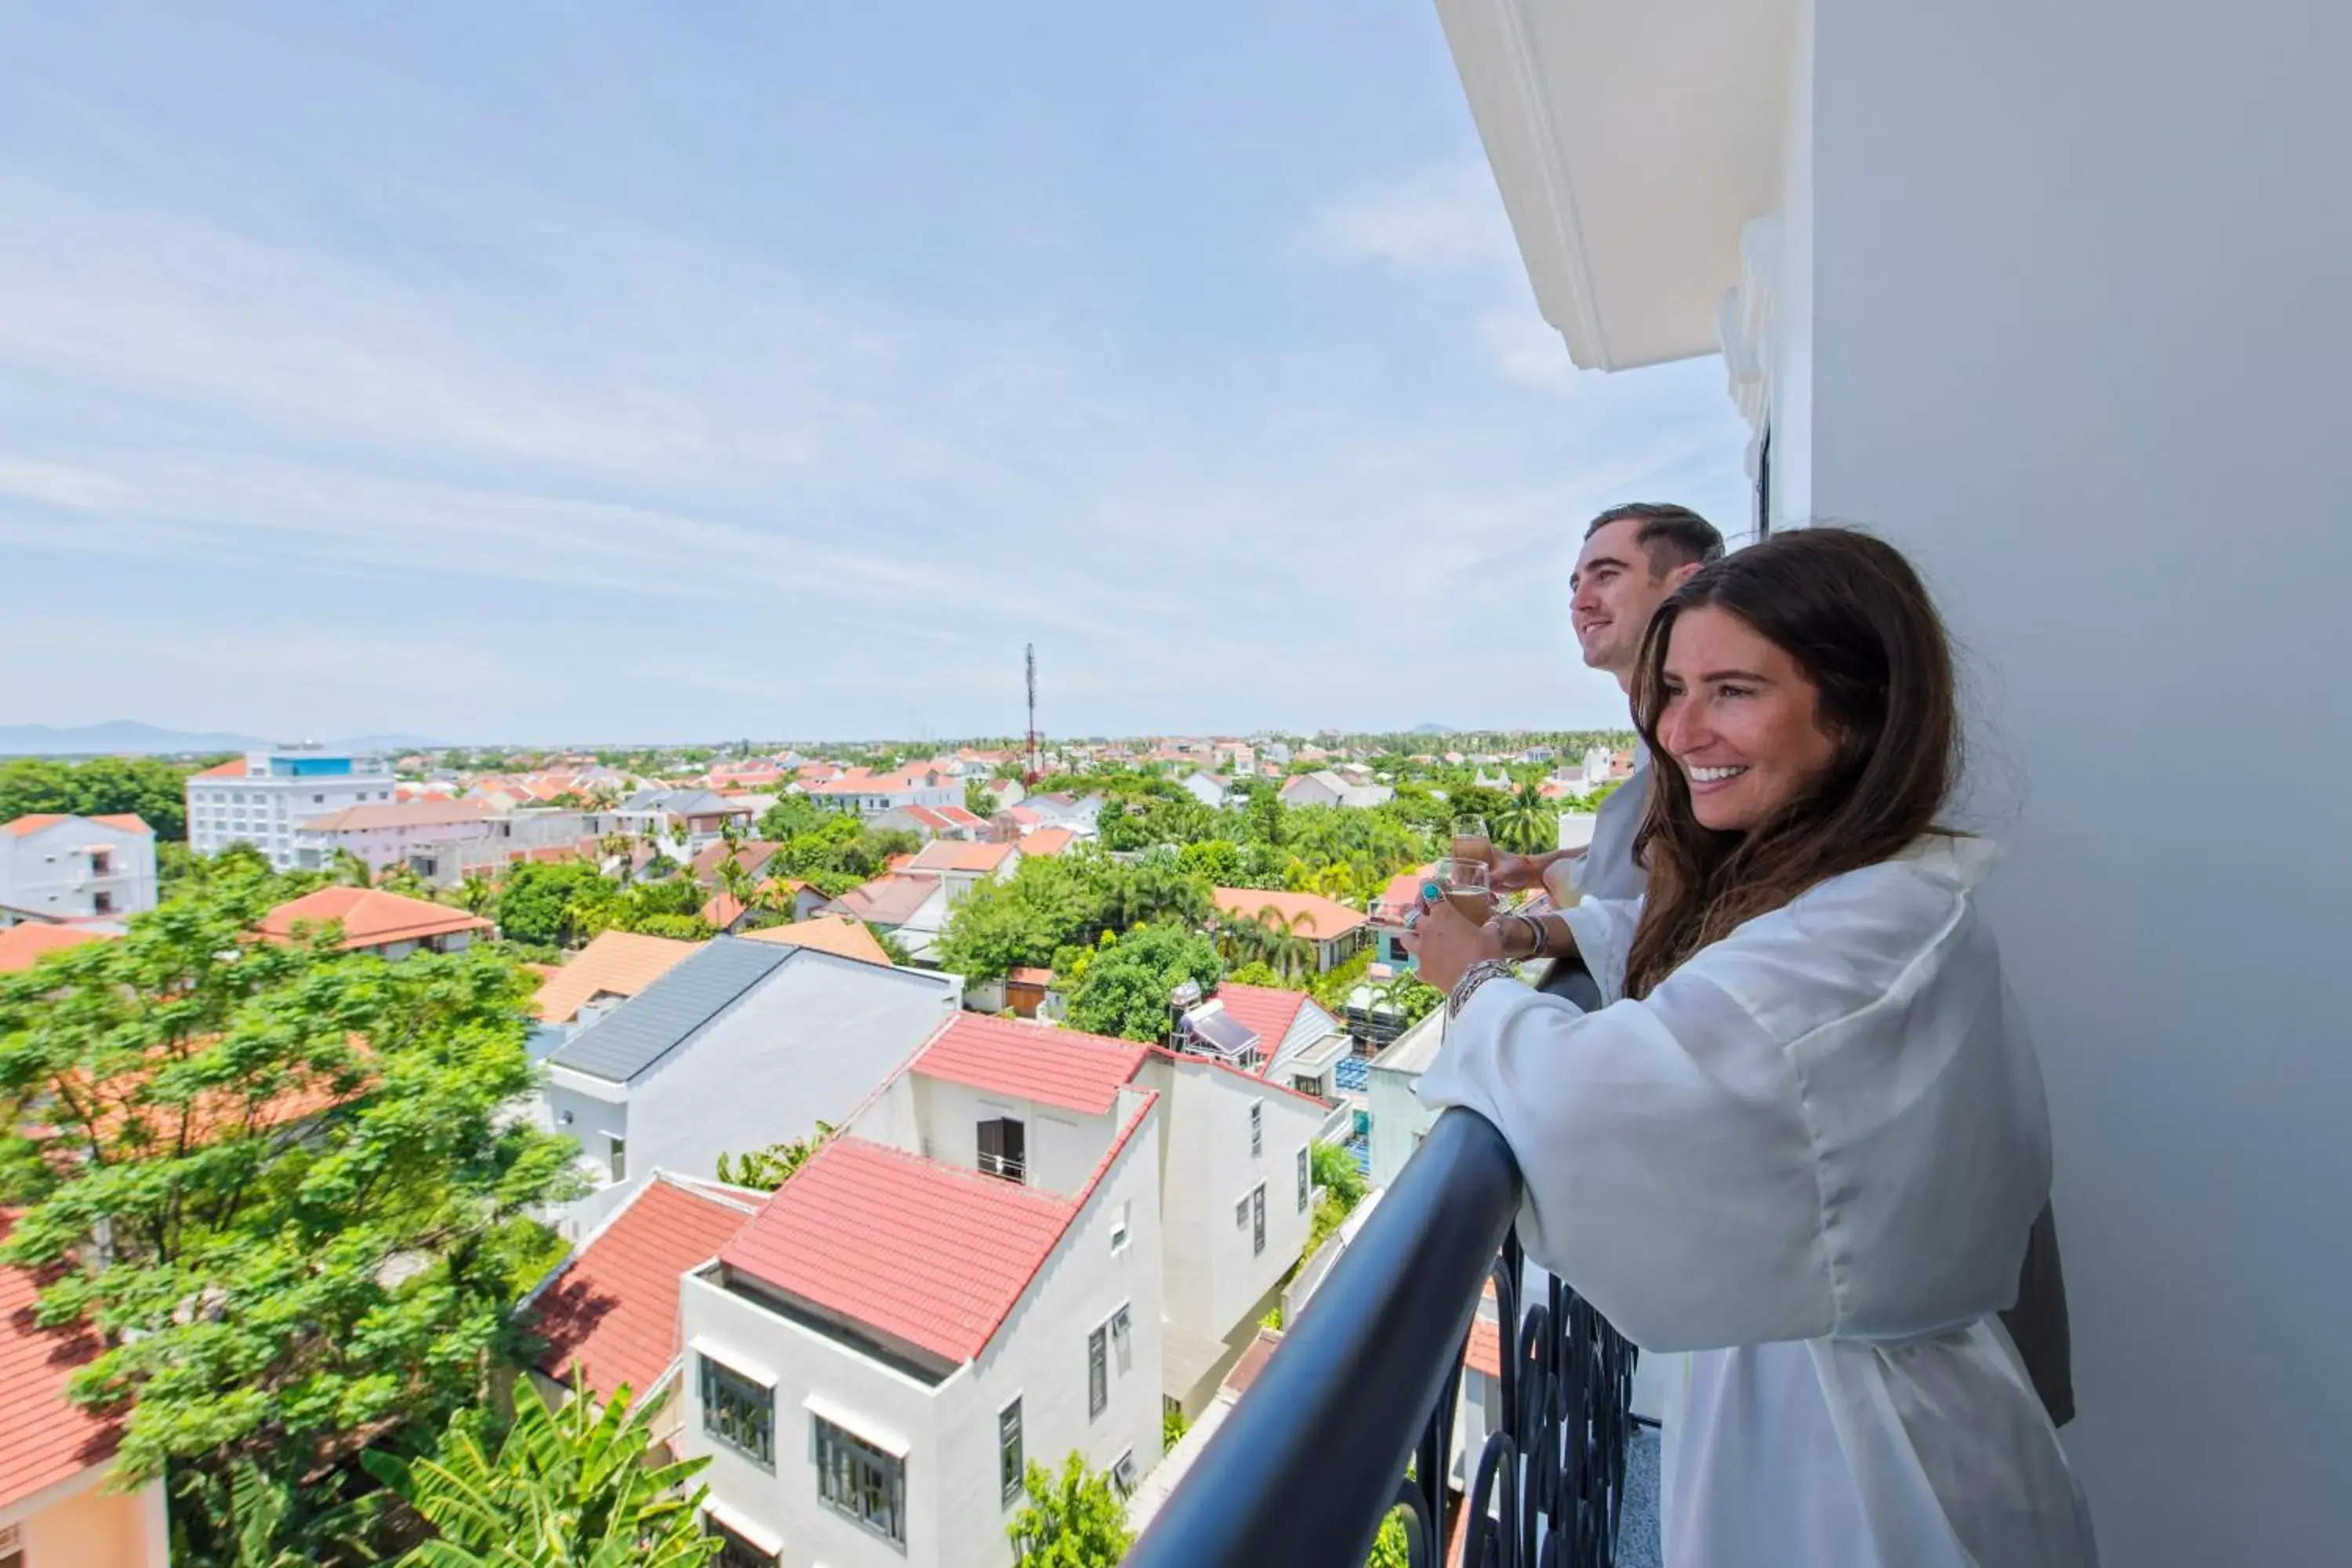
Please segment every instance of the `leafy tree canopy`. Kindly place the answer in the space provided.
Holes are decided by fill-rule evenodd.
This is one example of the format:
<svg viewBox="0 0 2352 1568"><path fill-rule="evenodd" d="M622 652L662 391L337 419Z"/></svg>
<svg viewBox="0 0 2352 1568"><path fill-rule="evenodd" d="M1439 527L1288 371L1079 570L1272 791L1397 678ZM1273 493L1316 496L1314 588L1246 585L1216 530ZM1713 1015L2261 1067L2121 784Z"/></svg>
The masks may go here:
<svg viewBox="0 0 2352 1568"><path fill-rule="evenodd" d="M1081 1455L1072 1452L1058 1476L1034 1460L1027 1466L1024 1485L1027 1503L1006 1531L1015 1551L1015 1568L1116 1568L1132 1542L1126 1522L1126 1505L1108 1474L1089 1470Z"/></svg>
<svg viewBox="0 0 2352 1568"><path fill-rule="evenodd" d="M1167 1036L1171 992L1189 978L1206 989L1215 984L1224 967L1209 938L1179 925L1163 923L1140 926L1093 957L1069 1000L1068 1020L1073 1028L1142 1041L1159 1041Z"/></svg>
<svg viewBox="0 0 2352 1568"><path fill-rule="evenodd" d="M35 813L68 813L89 816L129 813L141 816L161 841L185 840L184 782L191 769L155 758L101 757L77 763L45 758L24 758L0 764L0 823Z"/></svg>

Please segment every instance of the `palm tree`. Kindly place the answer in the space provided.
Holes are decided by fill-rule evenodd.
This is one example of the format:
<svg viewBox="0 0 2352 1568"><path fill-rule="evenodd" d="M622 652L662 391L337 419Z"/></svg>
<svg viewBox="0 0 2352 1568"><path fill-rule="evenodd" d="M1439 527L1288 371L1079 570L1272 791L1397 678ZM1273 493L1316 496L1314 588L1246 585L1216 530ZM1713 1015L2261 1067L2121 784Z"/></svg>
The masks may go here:
<svg viewBox="0 0 2352 1568"><path fill-rule="evenodd" d="M328 868L331 881L335 885L367 889L373 882L373 875L366 862L347 849L339 848L332 852Z"/></svg>
<svg viewBox="0 0 2352 1568"><path fill-rule="evenodd" d="M1505 797L1504 803L1495 813L1491 826L1497 841L1509 849L1521 853L1536 852L1547 847L1547 840L1557 836L1557 815L1552 804L1542 796L1538 783L1523 783Z"/></svg>
<svg viewBox="0 0 2352 1568"><path fill-rule="evenodd" d="M484 915L498 900L498 889L494 883L478 872L468 872L455 890L457 903L470 914Z"/></svg>
<svg viewBox="0 0 2352 1568"><path fill-rule="evenodd" d="M662 1395L633 1407L625 1384L600 1409L576 1372L568 1403L551 1411L530 1380L517 1383L513 1421L494 1453L485 1447L477 1425L461 1415L445 1432L435 1455L408 1461L372 1449L362 1456L364 1466L412 1506L437 1532L400 1559L404 1568L700 1568L717 1554L722 1541L703 1533L698 1515L708 1486L688 1494L684 1484L710 1462L707 1457L669 1464L649 1463L654 1417L665 1402Z"/></svg>

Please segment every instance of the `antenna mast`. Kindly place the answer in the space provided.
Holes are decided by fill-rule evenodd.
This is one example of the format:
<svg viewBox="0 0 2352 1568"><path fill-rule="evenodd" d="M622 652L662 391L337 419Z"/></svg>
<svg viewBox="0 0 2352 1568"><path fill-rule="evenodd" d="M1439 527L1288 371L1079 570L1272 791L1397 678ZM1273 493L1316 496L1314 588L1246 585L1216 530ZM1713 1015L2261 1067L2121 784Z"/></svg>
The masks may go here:
<svg viewBox="0 0 2352 1568"><path fill-rule="evenodd" d="M1028 725L1026 735L1026 784L1034 784L1041 778L1040 742L1036 721L1036 666L1034 647L1034 643L1024 646Z"/></svg>

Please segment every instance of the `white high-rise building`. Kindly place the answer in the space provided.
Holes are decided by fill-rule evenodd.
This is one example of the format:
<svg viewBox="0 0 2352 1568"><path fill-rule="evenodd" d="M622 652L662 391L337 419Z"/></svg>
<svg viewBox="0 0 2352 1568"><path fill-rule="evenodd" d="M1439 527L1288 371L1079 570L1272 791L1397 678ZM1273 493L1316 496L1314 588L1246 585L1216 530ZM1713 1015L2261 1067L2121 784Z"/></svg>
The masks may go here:
<svg viewBox="0 0 2352 1568"><path fill-rule="evenodd" d="M267 856L275 868L288 871L297 865L294 831L301 823L356 805L389 803L394 798L394 770L383 757L303 747L282 747L258 752L190 776L186 785L188 842L194 854L215 854L237 842L248 843Z"/></svg>

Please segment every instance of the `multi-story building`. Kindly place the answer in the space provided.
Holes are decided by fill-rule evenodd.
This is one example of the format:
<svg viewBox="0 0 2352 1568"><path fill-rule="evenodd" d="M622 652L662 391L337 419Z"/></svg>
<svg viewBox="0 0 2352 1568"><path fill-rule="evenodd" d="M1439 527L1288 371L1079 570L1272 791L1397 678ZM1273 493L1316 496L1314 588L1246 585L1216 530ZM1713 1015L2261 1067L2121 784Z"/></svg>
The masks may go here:
<svg viewBox="0 0 2352 1568"><path fill-rule="evenodd" d="M1027 1460L1055 1468L1073 1452L1129 1488L1159 1459L1165 1407L1203 1408L1250 1342L1308 1235L1313 1200L1310 1149L1326 1110L1318 1101L1210 1060L1066 1030L962 1015L947 1023L708 1265L685 1277L679 1337L688 1354L679 1451L710 1458L711 1516L743 1562L1003 1568Z"/></svg>
<svg viewBox="0 0 2352 1568"><path fill-rule="evenodd" d="M497 835L499 814L482 802L468 800L420 800L355 805L306 820L296 826L293 842L297 867L308 870L331 866L339 852L351 854L375 872L421 855L431 860L435 850L488 839Z"/></svg>
<svg viewBox="0 0 2352 1568"><path fill-rule="evenodd" d="M192 775L185 785L189 846L195 854L213 854L241 841L262 852L278 870L291 870L299 865L295 829L309 821L355 806L392 803L395 786L392 768L381 755L324 751L316 747L283 747L255 752Z"/></svg>
<svg viewBox="0 0 2352 1568"><path fill-rule="evenodd" d="M863 768L853 768L834 777L801 783L797 787L817 805L872 819L892 810L911 806L961 806L964 801L962 781L936 768L913 769L889 773L876 773Z"/></svg>
<svg viewBox="0 0 2352 1568"><path fill-rule="evenodd" d="M25 920L53 922L116 919L153 908L158 900L153 831L140 816L126 814L89 817L63 814L34 814L0 824L0 925Z"/></svg>

